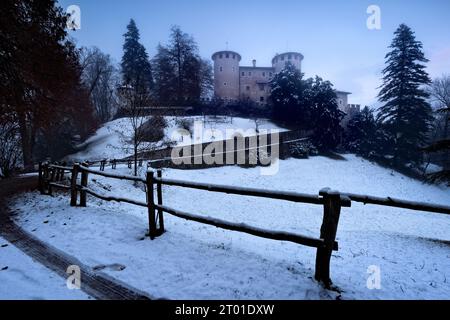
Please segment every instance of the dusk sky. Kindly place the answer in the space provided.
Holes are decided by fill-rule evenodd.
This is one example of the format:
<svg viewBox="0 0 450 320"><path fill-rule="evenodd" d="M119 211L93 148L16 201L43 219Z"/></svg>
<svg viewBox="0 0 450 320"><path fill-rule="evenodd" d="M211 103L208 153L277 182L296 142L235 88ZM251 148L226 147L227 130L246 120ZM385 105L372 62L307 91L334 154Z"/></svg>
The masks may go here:
<svg viewBox="0 0 450 320"><path fill-rule="evenodd" d="M158 43L167 43L171 25L179 25L183 31L193 36L197 42L202 56L208 59L216 51L228 48L241 54L243 58L241 65L250 65L255 58L258 66L270 66L273 55L286 51L298 51L304 55L303 71L307 77L318 75L334 83L336 89L352 92L349 103L375 106L384 58L393 37L393 33L400 23L405 23L415 31L417 39L423 42L425 54L430 60L428 71L433 78L450 72L450 0L372 0L312 1L290 0L279 1L253 0L225 0L219 1L193 0L185 1L167 0L161 1L125 0L59 0L60 6L78 5L81 9L81 30L70 33L79 46L96 46L119 62L122 55L123 36L130 18L135 19L141 34L141 41L146 47L150 56L154 56ZM366 25L368 6L373 4L381 7L381 30L369 30Z"/></svg>

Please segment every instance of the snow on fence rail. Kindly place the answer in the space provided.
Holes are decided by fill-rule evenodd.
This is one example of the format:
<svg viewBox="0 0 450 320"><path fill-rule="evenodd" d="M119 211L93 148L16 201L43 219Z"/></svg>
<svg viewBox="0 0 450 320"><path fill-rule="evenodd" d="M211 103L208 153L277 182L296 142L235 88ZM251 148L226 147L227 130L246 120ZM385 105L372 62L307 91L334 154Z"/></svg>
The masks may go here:
<svg viewBox="0 0 450 320"><path fill-rule="evenodd" d="M148 171L145 179L127 175L118 175L90 169L88 164L75 164L72 168L44 163L39 165L39 189L41 193L52 195L52 188L59 188L70 191L71 195L70 206L87 206L87 194L106 201L124 202L147 208L148 213L149 235L152 240L164 234L164 213L188 220L209 225L228 230L245 233L272 240L286 241L317 248L315 278L327 287L331 287L330 270L330 263L332 251L338 251L338 244L336 240L336 234L341 207L350 207L351 201L346 197L326 189L321 196L302 194L298 193L273 191L188 182L162 178L162 171L158 169L156 178L153 171ZM286 232L261 229L241 223L234 223L217 219L190 214L163 205L163 196L162 189L163 185L195 189L199 190L246 196L259 197L304 203L324 206L324 217L319 239ZM122 197L110 196L99 194L88 188L88 174L98 175L108 178L126 180L144 183L146 187L147 202L142 202ZM70 185L61 184L67 171L71 173Z"/></svg>
<svg viewBox="0 0 450 320"><path fill-rule="evenodd" d="M385 198L371 196L367 195L352 194L349 193L344 195L348 196L352 201L361 202L365 204L371 204L401 208L413 210L431 212L435 213L450 214L450 206L437 205L426 203L410 201L402 200L389 197Z"/></svg>
<svg viewBox="0 0 450 320"><path fill-rule="evenodd" d="M87 207L87 194L106 201L123 202L147 208L148 213L149 235L152 240L164 234L164 212L180 218L214 226L218 228L245 233L268 239L291 242L311 247L317 248L315 271L315 279L329 288L332 283L330 277L330 264L332 251L337 251L336 234L342 207L351 207L351 201L387 206L438 213L450 214L450 207L446 206L402 200L391 198L383 198L332 191L328 188L322 189L318 195L314 195L237 187L163 179L161 170L157 170L156 178L153 171L149 170L145 179L128 175L121 175L92 170L88 164L75 164L72 168L58 165L52 165L43 162L39 166L39 189L41 193L51 195L54 187L70 191L71 195L70 206ZM265 198L317 205L322 205L324 209L322 225L320 231L320 238L313 238L291 233L256 228L242 223L233 223L209 217L195 215L163 205L163 196L162 189L163 185L236 195ZM108 178L125 180L143 183L146 187L147 202L143 202L122 197L110 196L99 194L88 188L88 174L98 175ZM70 185L63 185L66 171L71 173ZM81 173L81 179L77 178ZM78 193L80 201L78 205Z"/></svg>

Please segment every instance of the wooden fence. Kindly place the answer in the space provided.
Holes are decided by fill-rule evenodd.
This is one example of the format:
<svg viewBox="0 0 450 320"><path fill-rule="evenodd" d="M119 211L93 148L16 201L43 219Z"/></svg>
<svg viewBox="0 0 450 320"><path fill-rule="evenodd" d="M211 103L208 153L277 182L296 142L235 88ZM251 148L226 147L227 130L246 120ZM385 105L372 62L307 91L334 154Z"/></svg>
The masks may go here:
<svg viewBox="0 0 450 320"><path fill-rule="evenodd" d="M70 206L87 207L87 194L106 201L122 202L147 208L149 229L148 235L152 240L164 234L164 213L188 220L213 226L224 229L248 234L268 239L291 242L310 247L316 248L315 279L328 288L332 285L330 277L330 263L332 252L338 250L336 235L342 207L351 207L351 201L387 206L446 214L450 214L450 207L402 200L390 198L382 198L363 195L341 193L327 188L320 191L318 195L264 190L258 189L189 182L162 178L162 170L157 170L157 175L151 170L147 171L146 179L128 175L120 175L91 169L87 163L76 164L72 167L44 163L39 165L39 189L41 193L51 195L55 187L71 192ZM319 239L291 233L257 228L241 223L234 223L218 219L196 215L172 208L163 204L163 197L162 186L169 186L207 191L211 192L272 199L323 206L323 219ZM123 197L111 196L100 194L88 188L88 175L96 175L114 179L126 180L141 183L146 186L146 202L139 201ZM71 185L63 184L64 180L69 180ZM70 172L70 176L65 175Z"/></svg>
<svg viewBox="0 0 450 320"><path fill-rule="evenodd" d="M154 150L146 152L140 152L138 156L138 165L141 166L145 161L153 167L161 168L162 167L171 167L173 164L173 153L181 155L179 159L190 159L194 162L191 166L178 165L173 166L182 169L189 168L194 169L198 169L206 167L211 167L214 165L208 164L199 165L195 163L196 153L202 154L202 156L217 155L221 153L211 152L206 152L205 149L214 145L216 149L223 150L222 154L226 155L230 153L237 154L235 158L241 157L242 152L246 152L244 158L248 160L248 152L254 149L261 150L271 153L275 145L279 154L279 158L283 160L288 157L290 145L297 143L304 143L309 141L309 133L302 131L286 131L278 133L279 139L278 143L273 143L271 134L262 134L254 136L238 136L233 139L222 140L184 146L177 146ZM94 161L88 161L89 165L99 167L100 171L104 171L106 166L110 165L112 169L116 169L117 164L127 164L130 169L134 162L134 156L130 156L123 159L98 159ZM233 146L233 150L228 150L227 145ZM185 150L188 152L189 156L184 155ZM256 144L256 148L251 146Z"/></svg>

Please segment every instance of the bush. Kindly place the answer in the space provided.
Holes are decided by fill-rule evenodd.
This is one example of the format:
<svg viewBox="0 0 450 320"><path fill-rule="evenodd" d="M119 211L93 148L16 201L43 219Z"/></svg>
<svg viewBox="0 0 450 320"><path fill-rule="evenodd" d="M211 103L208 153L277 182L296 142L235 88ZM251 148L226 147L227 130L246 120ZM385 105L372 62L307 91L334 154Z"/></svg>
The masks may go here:
<svg viewBox="0 0 450 320"><path fill-rule="evenodd" d="M181 119L177 119L175 122L176 126L192 134L193 119L182 118Z"/></svg>
<svg viewBox="0 0 450 320"><path fill-rule="evenodd" d="M167 126L167 121L161 116L153 116L153 117L142 125L143 135L143 141L148 142L158 142L162 140L163 140L165 135L164 130Z"/></svg>
<svg viewBox="0 0 450 320"><path fill-rule="evenodd" d="M294 158L299 159L306 159L310 156L314 156L318 154L318 150L317 149L312 143L308 142L296 142L289 145L289 155Z"/></svg>

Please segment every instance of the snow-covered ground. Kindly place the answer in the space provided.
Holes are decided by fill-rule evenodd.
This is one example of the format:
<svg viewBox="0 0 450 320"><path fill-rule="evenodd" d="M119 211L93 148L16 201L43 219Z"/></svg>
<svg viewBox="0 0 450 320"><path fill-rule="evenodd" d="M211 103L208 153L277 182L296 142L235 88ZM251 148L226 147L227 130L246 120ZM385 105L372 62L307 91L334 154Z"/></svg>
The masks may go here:
<svg viewBox="0 0 450 320"><path fill-rule="evenodd" d="M43 240L77 258L90 267L122 265L127 268L107 268L102 271L156 297L175 299L335 299L337 294L323 289L313 279L316 250L291 243L267 240L235 232L231 232L165 215L166 234L153 241L142 238L147 230L147 214L145 209L125 204L111 203L88 197L88 208L70 208L68 195L46 196L32 193L17 199L14 208L18 210L17 223ZM341 249L333 254L331 275L335 284L343 290L342 299L448 299L450 295L450 217L445 215L353 203L352 208L343 208L337 236ZM427 185L376 165L352 155L346 155L347 162L320 157L303 160L290 159L280 162L280 172L274 176L261 176L259 168L245 169L237 167L227 167L202 170L184 171L172 169L164 171L164 176L183 180L316 194L325 186L345 192L359 193L450 205L450 188ZM184 211L218 218L232 222L241 222L258 227L318 237L322 218L322 208L318 206L247 197L219 194L174 187L163 187L164 204ZM146 201L142 185L90 175L89 185L98 192L109 193ZM368 270L373 270L374 266L380 270L381 288L373 290L367 289ZM129 169L121 167L116 172L129 174Z"/></svg>
<svg viewBox="0 0 450 320"><path fill-rule="evenodd" d="M68 157L71 160L86 160L93 161L105 159L119 159L124 158L133 154L133 146L131 141L132 133L131 121L127 118L122 118L107 123L97 130L95 134L79 146L84 150ZM172 142L177 145L181 145L188 144L189 139L183 138L180 132L179 121L184 120L192 121L192 131L196 122L200 123L202 141L192 141L196 143L209 142L226 138L231 138L231 134L226 132L228 129L241 130L244 136L249 136L255 134L256 125L255 120L233 117L221 117L215 118L209 117L197 116L195 117L165 117L168 125L165 129L165 136L163 140L157 143L144 145L141 148L152 148L152 149L164 147L166 143ZM263 130L287 131L281 128L266 120L258 120L258 129Z"/></svg>
<svg viewBox="0 0 450 320"><path fill-rule="evenodd" d="M4 239L0 237L0 300L73 300L90 299L90 297L80 290L71 290L67 288L65 279L37 263L18 249Z"/></svg>

